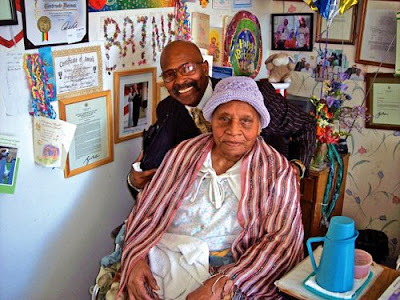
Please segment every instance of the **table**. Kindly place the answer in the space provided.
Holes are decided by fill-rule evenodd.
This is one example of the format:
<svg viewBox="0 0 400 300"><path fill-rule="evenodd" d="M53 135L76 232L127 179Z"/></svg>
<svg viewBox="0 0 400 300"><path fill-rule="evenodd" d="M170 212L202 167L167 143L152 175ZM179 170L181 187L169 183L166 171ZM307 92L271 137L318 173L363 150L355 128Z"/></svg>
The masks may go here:
<svg viewBox="0 0 400 300"><path fill-rule="evenodd" d="M297 299L310 300L319 300L323 298L316 295L305 289L302 284L303 281L313 270L308 256L292 270L275 283L280 291ZM375 263L374 262L370 269L373 273L371 280L365 288L358 299L369 300L378 299L379 297L393 281L396 277L400 276L400 272ZM318 262L322 253L322 246L320 246L314 250L314 256L316 261Z"/></svg>

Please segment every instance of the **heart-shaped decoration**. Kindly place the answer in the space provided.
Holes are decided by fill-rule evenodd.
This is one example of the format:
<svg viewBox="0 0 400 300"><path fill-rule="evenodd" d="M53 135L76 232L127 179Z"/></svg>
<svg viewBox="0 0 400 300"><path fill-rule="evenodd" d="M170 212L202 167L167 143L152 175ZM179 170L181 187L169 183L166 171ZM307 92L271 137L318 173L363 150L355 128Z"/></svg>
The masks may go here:
<svg viewBox="0 0 400 300"><path fill-rule="evenodd" d="M16 1L16 6L18 25L2 26L0 28L0 45L2 45L8 48L10 48L17 44L19 41L23 39L24 33L23 35L22 16L21 9L19 0Z"/></svg>

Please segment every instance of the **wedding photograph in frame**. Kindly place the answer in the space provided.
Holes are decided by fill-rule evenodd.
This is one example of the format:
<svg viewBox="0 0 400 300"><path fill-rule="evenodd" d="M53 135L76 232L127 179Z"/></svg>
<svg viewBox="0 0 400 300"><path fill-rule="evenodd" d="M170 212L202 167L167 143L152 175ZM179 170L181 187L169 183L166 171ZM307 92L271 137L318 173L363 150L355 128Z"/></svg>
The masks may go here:
<svg viewBox="0 0 400 300"><path fill-rule="evenodd" d="M364 0L361 12L359 35L357 40L355 61L362 64L380 66L394 69L396 52L396 30L397 26L396 17L396 12L400 10L400 1L396 0Z"/></svg>
<svg viewBox="0 0 400 300"><path fill-rule="evenodd" d="M356 31L357 5L354 5L343 14L339 14L333 19L332 23L329 28L328 32L326 31L327 27L327 19L322 18L320 14L317 14L316 27L316 42L326 42L330 44L354 44L355 41Z"/></svg>
<svg viewBox="0 0 400 300"><path fill-rule="evenodd" d="M272 50L299 51L312 51L313 45L313 21L314 13L290 13L288 14L271 14L271 22L272 26L271 35L271 46Z"/></svg>
<svg viewBox="0 0 400 300"><path fill-rule="evenodd" d="M366 127L368 128L392 130L400 130L400 107L399 103L400 87L400 77L396 77L390 73L366 73L366 89L368 92L366 104L367 110L371 116L370 120L366 122Z"/></svg>
<svg viewBox="0 0 400 300"><path fill-rule="evenodd" d="M90 94L66 99L59 101L60 119L73 124L77 125L76 132L71 144L64 172L64 176L67 178L89 170L108 163L114 161L113 146L112 113L111 94L111 90Z"/></svg>
<svg viewBox="0 0 400 300"><path fill-rule="evenodd" d="M0 13L0 26L16 25L18 23L16 11L15 0L0 0L0 8L1 6Z"/></svg>
<svg viewBox="0 0 400 300"><path fill-rule="evenodd" d="M155 122L155 111L157 103L157 99L156 68L144 68L125 71L114 72L114 142L118 143L144 135L143 130L148 128L151 124Z"/></svg>

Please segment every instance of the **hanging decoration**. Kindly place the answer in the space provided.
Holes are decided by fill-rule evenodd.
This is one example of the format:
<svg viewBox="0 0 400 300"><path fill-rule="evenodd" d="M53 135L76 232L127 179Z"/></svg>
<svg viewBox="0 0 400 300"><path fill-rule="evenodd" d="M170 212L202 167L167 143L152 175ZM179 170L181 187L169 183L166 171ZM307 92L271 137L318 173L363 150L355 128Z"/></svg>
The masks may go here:
<svg viewBox="0 0 400 300"><path fill-rule="evenodd" d="M168 21L168 42L166 43L170 43L173 39L175 36L175 31L173 30L172 25L174 19L174 15L175 14L171 13L167 15Z"/></svg>
<svg viewBox="0 0 400 300"><path fill-rule="evenodd" d="M313 11L317 12L330 23L331 23L333 19L338 13L342 14L346 11L353 6L358 3L358 0L303 0Z"/></svg>
<svg viewBox="0 0 400 300"><path fill-rule="evenodd" d="M191 39L190 18L190 13L188 12L187 1L188 0L176 0L175 12L176 20L176 39L179 40L185 40L189 41Z"/></svg>
<svg viewBox="0 0 400 300"><path fill-rule="evenodd" d="M147 61L145 57L145 48L147 43L146 38L146 32L147 26L148 16L138 16L137 21L137 23L142 23L141 35L142 37L140 42L139 43L141 47L143 50L141 54L141 60L138 61L138 65L147 64Z"/></svg>
<svg viewBox="0 0 400 300"><path fill-rule="evenodd" d="M128 45L132 45L131 48L132 54L135 53L136 49L134 48L136 47L134 39L134 23L129 17L125 17L124 19L123 38L123 51L122 55L124 58L127 54ZM127 37L127 28L128 24L130 27L130 35L128 39ZM132 60L132 65L136 64L133 61Z"/></svg>
<svg viewBox="0 0 400 300"><path fill-rule="evenodd" d="M260 24L256 16L247 11L239 11L233 18L226 30L226 35L224 45L224 66L232 67L236 76L248 76L252 78L256 77L261 67L262 59L262 41Z"/></svg>
<svg viewBox="0 0 400 300"><path fill-rule="evenodd" d="M55 120L56 114L50 102L56 100L54 86L48 83L49 78L42 59L40 54L25 54L24 59L24 68L27 74L28 79L33 99L32 102L32 115L37 116L41 116L50 118Z"/></svg>
<svg viewBox="0 0 400 300"><path fill-rule="evenodd" d="M120 42L117 39L117 38L121 32L121 31L118 24L114 19L110 18L105 18L103 28L104 32L104 36L106 41L105 46L106 54L105 52L106 62L106 70L109 75L111 75L111 72L115 70L117 66L114 63L114 65L110 67L109 64L110 60L110 56L109 53L112 46L116 46L119 50L119 55L122 56L123 51L124 51L122 47ZM108 31L108 27L111 25L115 26L114 27L114 31L111 37L109 36Z"/></svg>

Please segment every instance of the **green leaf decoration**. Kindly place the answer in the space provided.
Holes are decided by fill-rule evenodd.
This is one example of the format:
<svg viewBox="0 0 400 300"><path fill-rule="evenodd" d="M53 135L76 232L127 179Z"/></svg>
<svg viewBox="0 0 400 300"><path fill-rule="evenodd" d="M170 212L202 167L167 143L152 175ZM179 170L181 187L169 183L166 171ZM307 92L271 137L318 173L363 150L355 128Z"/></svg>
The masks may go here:
<svg viewBox="0 0 400 300"><path fill-rule="evenodd" d="M353 165L352 170L354 170L354 168L360 165L365 163L369 163L371 161L367 160L361 160L359 161Z"/></svg>
<svg viewBox="0 0 400 300"><path fill-rule="evenodd" d="M397 149L400 145L400 141L399 141L394 148L393 153L393 160L395 158L395 154Z"/></svg>
<svg viewBox="0 0 400 300"><path fill-rule="evenodd" d="M398 222L398 220L394 219L396 220L392 220L385 224L381 229L382 232L385 228L386 228L393 223Z"/></svg>

